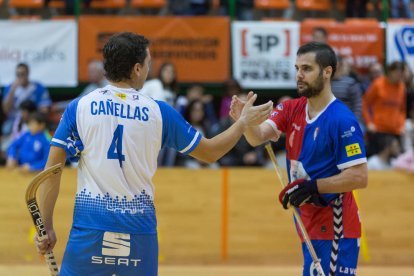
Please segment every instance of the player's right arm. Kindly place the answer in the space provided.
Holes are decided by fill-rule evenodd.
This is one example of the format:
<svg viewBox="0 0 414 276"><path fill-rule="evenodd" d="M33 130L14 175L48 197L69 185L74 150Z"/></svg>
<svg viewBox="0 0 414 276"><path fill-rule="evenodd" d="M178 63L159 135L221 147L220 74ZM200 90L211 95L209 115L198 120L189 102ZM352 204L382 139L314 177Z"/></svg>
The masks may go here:
<svg viewBox="0 0 414 276"><path fill-rule="evenodd" d="M38 249L39 253L44 254L49 251L53 249L55 245L57 240L53 226L53 214L56 201L60 190L61 172L60 172L51 176L43 183L39 186L38 197L38 201L40 209L48 237L40 242L36 234L35 238L35 242ZM66 153L64 149L60 147L57 147L52 145L49 153L48 160L46 164L45 169L53 166L59 164L65 164L66 158Z"/></svg>
<svg viewBox="0 0 414 276"><path fill-rule="evenodd" d="M272 107L272 102L257 106L252 106L258 95L252 95L241 111L238 119L230 128L210 139L201 136L201 134L182 118L180 114L164 102L157 101L160 107L163 121L163 141L161 145L176 149L183 154L188 154L199 160L209 163L215 162L219 159L231 149L233 148L248 127L260 124L269 117Z"/></svg>
<svg viewBox="0 0 414 276"><path fill-rule="evenodd" d="M266 122L262 122L261 124L247 127L244 134L246 139L250 145L254 147L262 144L271 140L277 140L279 137L281 132L273 128L270 124ZM231 104L230 116L231 116L233 120L238 120L241 114L241 111L246 103L242 101L236 96L233 97ZM249 92L247 99L251 98L253 94L252 92Z"/></svg>

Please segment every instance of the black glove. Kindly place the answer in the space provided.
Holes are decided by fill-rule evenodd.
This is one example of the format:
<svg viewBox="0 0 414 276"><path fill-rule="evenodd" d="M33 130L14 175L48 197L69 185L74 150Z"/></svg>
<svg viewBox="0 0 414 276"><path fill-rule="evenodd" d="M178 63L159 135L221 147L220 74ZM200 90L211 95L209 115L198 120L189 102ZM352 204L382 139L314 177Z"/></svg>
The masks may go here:
<svg viewBox="0 0 414 276"><path fill-rule="evenodd" d="M283 204L284 209L288 209L289 204L295 207L299 207L306 203L311 204L318 206L327 206L326 202L319 193L317 187L316 180L310 180L300 179L291 183L284 188L279 195L279 202Z"/></svg>

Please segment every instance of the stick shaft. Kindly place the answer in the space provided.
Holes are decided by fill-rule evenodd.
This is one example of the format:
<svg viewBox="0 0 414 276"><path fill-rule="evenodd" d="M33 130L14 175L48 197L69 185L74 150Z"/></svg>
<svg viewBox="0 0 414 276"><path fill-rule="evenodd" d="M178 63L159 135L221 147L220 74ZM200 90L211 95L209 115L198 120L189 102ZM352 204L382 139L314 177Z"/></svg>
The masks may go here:
<svg viewBox="0 0 414 276"><path fill-rule="evenodd" d="M307 232L305 227L298 212L296 208L293 208L293 213L295 218L303 237L307 247L310 253L316 269L319 275L324 276L325 276L321 265L313 246ZM279 181L283 188L286 186L285 181L284 181L274 153L270 143L266 143L265 147L271 160L279 180Z"/></svg>

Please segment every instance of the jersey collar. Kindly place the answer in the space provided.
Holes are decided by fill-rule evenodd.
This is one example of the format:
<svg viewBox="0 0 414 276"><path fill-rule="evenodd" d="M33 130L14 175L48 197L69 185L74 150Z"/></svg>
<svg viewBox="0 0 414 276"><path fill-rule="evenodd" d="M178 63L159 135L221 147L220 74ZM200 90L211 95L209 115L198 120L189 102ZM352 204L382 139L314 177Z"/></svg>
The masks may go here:
<svg viewBox="0 0 414 276"><path fill-rule="evenodd" d="M336 99L336 98L334 95L331 100L322 111L319 112L316 116L311 119L309 118L308 111L308 102L306 103L305 112L306 116L306 120L307 124L310 124L316 121L319 117Z"/></svg>

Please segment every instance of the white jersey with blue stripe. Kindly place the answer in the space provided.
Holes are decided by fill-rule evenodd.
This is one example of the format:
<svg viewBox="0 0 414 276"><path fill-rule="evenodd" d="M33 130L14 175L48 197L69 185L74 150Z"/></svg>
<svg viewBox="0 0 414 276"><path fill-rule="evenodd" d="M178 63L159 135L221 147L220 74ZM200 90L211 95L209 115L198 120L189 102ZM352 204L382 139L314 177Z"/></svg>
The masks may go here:
<svg viewBox="0 0 414 276"><path fill-rule="evenodd" d="M163 146L171 147L185 154L191 153L201 140L201 134L188 123L170 106L164 102L156 101L132 89L124 89L109 85L71 102L65 112L52 140L52 145L60 147L66 147L66 138L73 133L77 133L84 146L78 166L78 183L73 222L74 226L117 232L124 232L136 234L156 233L156 220L154 204L154 190L152 179L157 167L157 159L159 151Z"/></svg>

